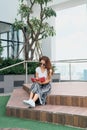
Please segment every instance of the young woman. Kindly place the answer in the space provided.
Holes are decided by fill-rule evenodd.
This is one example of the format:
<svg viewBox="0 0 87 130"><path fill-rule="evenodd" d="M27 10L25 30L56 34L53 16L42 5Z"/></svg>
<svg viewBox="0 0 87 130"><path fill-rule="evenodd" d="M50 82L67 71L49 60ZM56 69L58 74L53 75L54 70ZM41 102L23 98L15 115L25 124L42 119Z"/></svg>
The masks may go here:
<svg viewBox="0 0 87 130"><path fill-rule="evenodd" d="M44 105L45 104L47 95L51 92L51 78L53 73L52 66L50 60L47 56L42 56L39 60L39 67L36 68L36 81L32 84L31 89L29 100L23 100L24 103L29 104L30 107L35 107L35 102L39 99L40 104ZM41 78L44 77L45 77L45 80L46 81L42 82L37 79Z"/></svg>

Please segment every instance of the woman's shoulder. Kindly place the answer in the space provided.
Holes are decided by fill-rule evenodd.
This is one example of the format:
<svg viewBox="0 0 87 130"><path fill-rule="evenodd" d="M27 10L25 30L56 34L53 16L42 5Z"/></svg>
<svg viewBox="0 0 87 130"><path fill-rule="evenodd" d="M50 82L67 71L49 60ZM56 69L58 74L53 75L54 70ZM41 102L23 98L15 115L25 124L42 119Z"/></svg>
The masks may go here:
<svg viewBox="0 0 87 130"><path fill-rule="evenodd" d="M40 69L40 67L38 67L37 66L36 71L39 71Z"/></svg>

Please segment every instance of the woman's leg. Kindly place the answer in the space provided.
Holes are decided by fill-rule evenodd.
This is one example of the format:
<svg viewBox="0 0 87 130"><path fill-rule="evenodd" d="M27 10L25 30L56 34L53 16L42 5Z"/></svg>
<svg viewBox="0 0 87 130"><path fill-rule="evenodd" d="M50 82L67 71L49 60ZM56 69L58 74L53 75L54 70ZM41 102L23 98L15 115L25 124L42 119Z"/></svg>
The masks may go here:
<svg viewBox="0 0 87 130"><path fill-rule="evenodd" d="M32 99L33 99L34 95L34 94L31 90L30 95L28 100L23 100L24 103L29 104L29 100Z"/></svg>
<svg viewBox="0 0 87 130"><path fill-rule="evenodd" d="M32 99L34 95L34 93L32 92L30 92L30 96L29 99Z"/></svg>
<svg viewBox="0 0 87 130"><path fill-rule="evenodd" d="M33 98L33 101L36 102L36 101L39 97L38 94L35 94Z"/></svg>
<svg viewBox="0 0 87 130"><path fill-rule="evenodd" d="M39 98L38 94L35 93L37 92L39 88L39 84L33 84L31 88L31 90L30 95L28 100L23 100L24 103L28 104L32 107L35 107L35 101Z"/></svg>
<svg viewBox="0 0 87 130"><path fill-rule="evenodd" d="M24 103L26 103L30 105L31 107L35 107L35 102L38 98L39 97L38 94L35 94L31 92L30 95L30 96L29 100L24 100Z"/></svg>

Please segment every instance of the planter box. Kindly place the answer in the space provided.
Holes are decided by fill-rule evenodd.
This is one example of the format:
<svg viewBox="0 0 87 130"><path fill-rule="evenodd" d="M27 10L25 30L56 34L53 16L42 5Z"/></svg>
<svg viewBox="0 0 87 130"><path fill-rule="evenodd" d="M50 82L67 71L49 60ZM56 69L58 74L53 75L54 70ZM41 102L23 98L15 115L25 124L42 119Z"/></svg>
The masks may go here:
<svg viewBox="0 0 87 130"><path fill-rule="evenodd" d="M11 93L12 92L14 88L22 87L25 82L26 84L26 79L25 75L0 75L0 93ZM60 80L60 74L58 73L56 74L54 74L52 78L52 82L59 82ZM27 83L32 83L31 78L31 77L35 77L34 76L33 74L29 75L28 74L28 79Z"/></svg>
<svg viewBox="0 0 87 130"><path fill-rule="evenodd" d="M54 73L52 78L52 82L60 82L60 73Z"/></svg>
<svg viewBox="0 0 87 130"><path fill-rule="evenodd" d="M26 83L26 79L25 75L0 75L0 93L11 93L12 92L14 88L22 87L23 84ZM28 83L31 83L31 77L35 76L33 75L28 75Z"/></svg>

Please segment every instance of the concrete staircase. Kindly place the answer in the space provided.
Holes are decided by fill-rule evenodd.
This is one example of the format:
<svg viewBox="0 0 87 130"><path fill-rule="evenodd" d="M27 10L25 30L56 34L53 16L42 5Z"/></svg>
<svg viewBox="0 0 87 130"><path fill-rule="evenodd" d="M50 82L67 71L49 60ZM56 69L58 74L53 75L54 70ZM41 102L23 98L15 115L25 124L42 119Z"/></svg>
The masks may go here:
<svg viewBox="0 0 87 130"><path fill-rule="evenodd" d="M58 124L66 125L83 128L87 128L87 82L60 82L58 83L52 83L52 90L51 94L47 97L47 100L46 105L36 105L36 107L34 108L29 108L29 106L22 103L24 102L21 102L25 99L28 99L29 95L29 91L31 84L24 84L22 88L20 88L14 89L14 90L7 104L6 109L6 114L9 116L13 116L21 118L25 118L29 119L38 120L44 122L48 122Z"/></svg>

